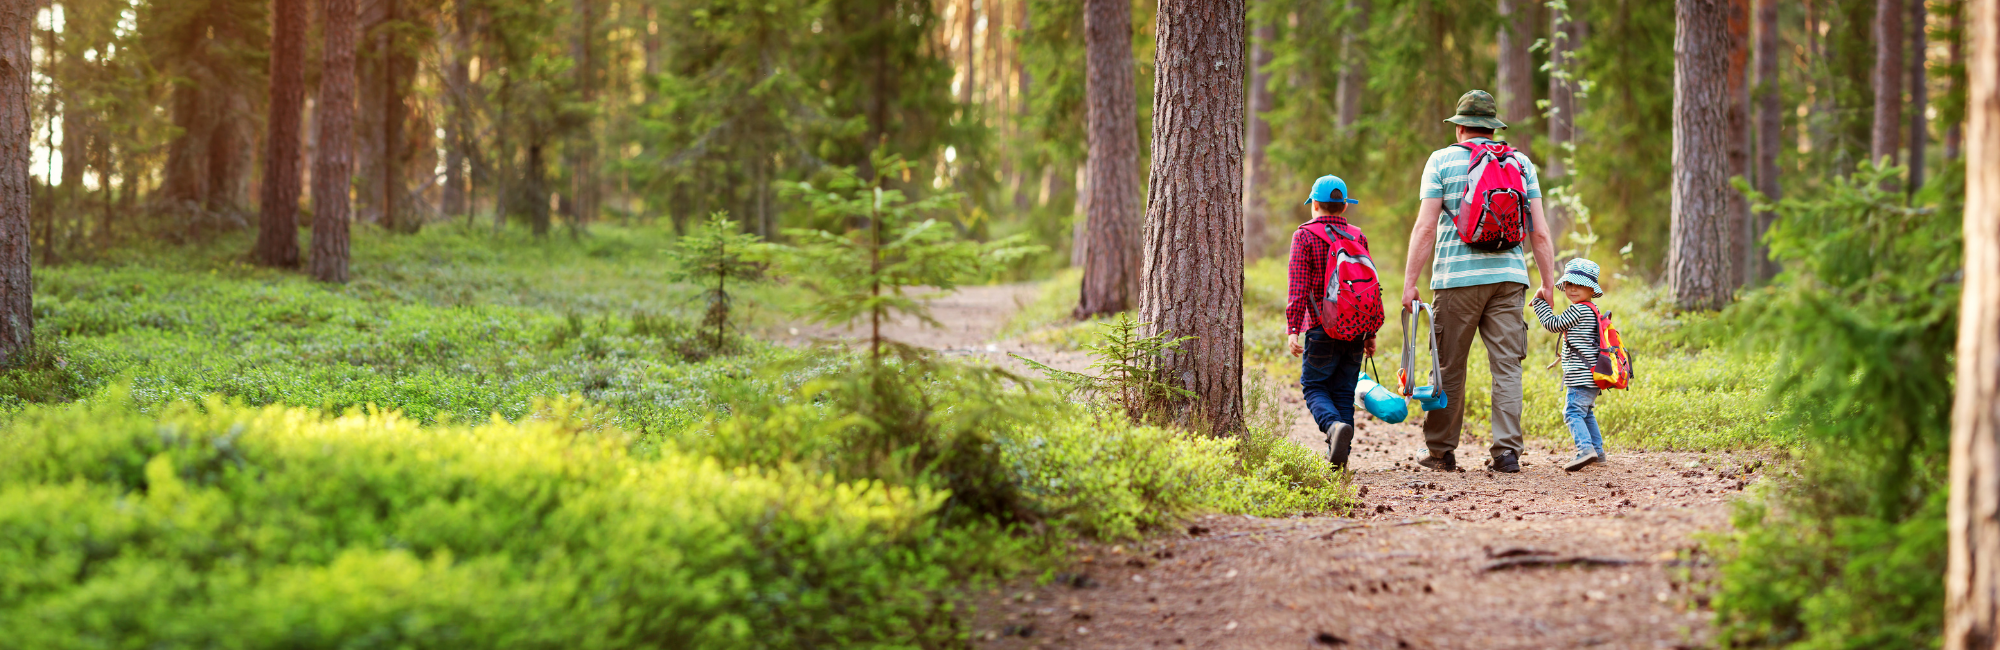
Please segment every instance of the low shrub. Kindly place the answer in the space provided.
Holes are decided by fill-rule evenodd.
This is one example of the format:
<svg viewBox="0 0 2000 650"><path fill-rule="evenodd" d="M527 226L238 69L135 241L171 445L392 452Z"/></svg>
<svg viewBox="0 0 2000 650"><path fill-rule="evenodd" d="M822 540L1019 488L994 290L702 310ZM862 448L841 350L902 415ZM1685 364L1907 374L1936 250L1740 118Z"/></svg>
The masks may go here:
<svg viewBox="0 0 2000 650"><path fill-rule="evenodd" d="M573 402L544 403L536 416L514 423L426 426L393 413L357 410L334 418L309 409L241 406L219 400L170 405L144 415L116 392L69 407L29 409L0 440L0 626L20 648L139 647L706 647L913 646L947 644L959 634L952 604L940 596L952 577L943 553L954 535L928 516L947 496L926 487L840 480L794 466L729 468L711 457L668 449L644 459L628 454L625 436Z"/></svg>

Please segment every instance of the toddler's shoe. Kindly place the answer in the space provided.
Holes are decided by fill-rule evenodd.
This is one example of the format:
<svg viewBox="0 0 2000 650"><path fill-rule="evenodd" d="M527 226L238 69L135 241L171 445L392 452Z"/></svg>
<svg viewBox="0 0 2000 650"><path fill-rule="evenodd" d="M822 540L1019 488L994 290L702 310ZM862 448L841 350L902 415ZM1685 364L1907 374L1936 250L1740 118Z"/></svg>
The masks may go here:
<svg viewBox="0 0 2000 650"><path fill-rule="evenodd" d="M1584 467L1593 463L1600 462L1600 452L1589 449L1582 449L1572 460L1565 463L1564 468L1567 471L1577 471Z"/></svg>

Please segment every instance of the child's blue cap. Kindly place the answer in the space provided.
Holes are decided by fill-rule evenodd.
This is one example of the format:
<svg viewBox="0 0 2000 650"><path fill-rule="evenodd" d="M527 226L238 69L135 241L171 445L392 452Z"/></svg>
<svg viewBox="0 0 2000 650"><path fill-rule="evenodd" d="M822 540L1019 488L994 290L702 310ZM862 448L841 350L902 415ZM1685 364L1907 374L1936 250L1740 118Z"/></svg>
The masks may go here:
<svg viewBox="0 0 2000 650"><path fill-rule="evenodd" d="M1350 204L1358 204L1357 200L1352 199L1344 180L1334 175L1325 175L1315 181L1309 200L1305 204L1310 205L1311 201L1334 202ZM1338 199L1333 198L1336 191L1344 198Z"/></svg>

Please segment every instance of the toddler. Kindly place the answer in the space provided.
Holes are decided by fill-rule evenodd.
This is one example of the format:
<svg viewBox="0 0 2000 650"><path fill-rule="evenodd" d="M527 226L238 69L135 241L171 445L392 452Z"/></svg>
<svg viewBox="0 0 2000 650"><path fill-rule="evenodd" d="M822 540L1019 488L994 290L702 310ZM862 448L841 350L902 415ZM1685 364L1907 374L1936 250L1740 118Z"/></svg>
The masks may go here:
<svg viewBox="0 0 2000 650"><path fill-rule="evenodd" d="M1560 357L1567 397L1564 417L1577 446L1577 455L1563 466L1565 470L1575 471L1593 463L1602 463L1608 460L1600 430L1594 414L1594 402L1600 391L1592 375L1592 368L1600 349L1599 313L1591 300L1604 296L1598 281L1600 269L1595 262L1579 258L1568 263L1557 287L1563 291L1571 306L1558 316L1548 302L1538 297L1532 302L1532 307L1543 326L1552 332L1565 330Z"/></svg>

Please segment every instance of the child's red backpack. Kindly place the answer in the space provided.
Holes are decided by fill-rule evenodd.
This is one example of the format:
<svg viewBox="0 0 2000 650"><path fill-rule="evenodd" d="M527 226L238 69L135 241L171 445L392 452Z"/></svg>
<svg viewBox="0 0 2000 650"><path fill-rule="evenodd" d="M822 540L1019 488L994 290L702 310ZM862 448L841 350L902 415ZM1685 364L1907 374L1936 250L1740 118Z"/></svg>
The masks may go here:
<svg viewBox="0 0 2000 650"><path fill-rule="evenodd" d="M1630 357L1622 342L1622 337L1612 324L1610 313L1598 311L1594 304L1586 302L1597 319L1600 341L1599 349L1592 362L1591 370L1595 385L1601 389L1628 389L1633 373ZM1581 350L1576 350L1579 356L1584 356Z"/></svg>
<svg viewBox="0 0 2000 650"><path fill-rule="evenodd" d="M1342 340L1358 340L1380 329L1386 319L1377 272L1358 228L1350 225L1343 227L1324 221L1322 229L1303 227L1328 242L1330 247L1326 271L1326 291L1322 299L1313 302L1315 313L1322 327L1330 337Z"/></svg>
<svg viewBox="0 0 2000 650"><path fill-rule="evenodd" d="M1468 173L1469 188L1453 221L1460 239L1468 246L1478 250L1494 252L1512 250L1523 242L1532 228L1532 218L1525 180L1526 158L1503 142L1463 142L1454 145L1468 150L1471 157Z"/></svg>

